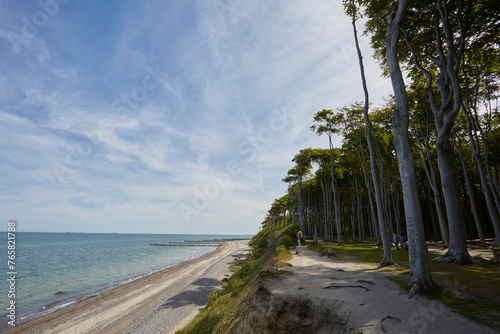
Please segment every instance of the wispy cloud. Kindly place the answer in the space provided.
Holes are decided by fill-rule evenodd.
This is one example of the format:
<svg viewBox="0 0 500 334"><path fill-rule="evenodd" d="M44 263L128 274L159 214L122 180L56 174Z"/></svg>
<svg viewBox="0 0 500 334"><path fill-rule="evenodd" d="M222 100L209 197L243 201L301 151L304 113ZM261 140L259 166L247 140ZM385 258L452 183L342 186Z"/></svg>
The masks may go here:
<svg viewBox="0 0 500 334"><path fill-rule="evenodd" d="M357 61L353 52L351 22L343 13L341 3L322 1L313 5L300 1L279 1L264 4L239 0L183 1L67 2L52 16L39 5L7 0L1 4L0 42L2 61L0 65L0 157L4 163L0 167L2 210L0 220L17 219L22 229L36 231L67 231L185 233L255 233L272 201L283 194L287 186L280 181L291 167L293 155L304 147L327 147L326 139L317 136L309 130L314 112L326 108L335 108L363 99ZM389 83L381 79L378 67L371 59L367 40L362 39L369 85L375 104L391 91ZM49 19L26 36L34 14L43 12Z"/></svg>

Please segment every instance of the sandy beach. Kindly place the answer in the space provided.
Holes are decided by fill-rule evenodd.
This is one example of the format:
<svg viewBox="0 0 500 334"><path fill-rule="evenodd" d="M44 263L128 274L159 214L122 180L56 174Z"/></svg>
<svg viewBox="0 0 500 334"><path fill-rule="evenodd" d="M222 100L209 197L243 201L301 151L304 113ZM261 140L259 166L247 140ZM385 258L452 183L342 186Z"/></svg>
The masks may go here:
<svg viewBox="0 0 500 334"><path fill-rule="evenodd" d="M92 297L40 318L16 326L3 332L7 334L16 333L50 334L63 333L74 334L91 333L173 333L189 322L206 303L210 292L215 290L220 286L220 282L225 276L230 274L228 268L234 262L235 258L244 258L249 251L248 240L225 241L222 246L213 252L201 257L112 289L104 293Z"/></svg>

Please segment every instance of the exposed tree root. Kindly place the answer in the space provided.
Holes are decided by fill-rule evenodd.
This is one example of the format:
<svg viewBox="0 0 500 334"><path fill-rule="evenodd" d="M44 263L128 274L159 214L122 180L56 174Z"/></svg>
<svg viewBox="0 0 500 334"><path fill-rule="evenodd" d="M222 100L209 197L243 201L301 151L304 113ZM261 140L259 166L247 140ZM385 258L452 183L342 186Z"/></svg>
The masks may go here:
<svg viewBox="0 0 500 334"><path fill-rule="evenodd" d="M378 267L374 269L380 269L384 268L388 266L390 266L401 267L398 264L393 261L389 259L390 260L383 260L380 262Z"/></svg>
<svg viewBox="0 0 500 334"><path fill-rule="evenodd" d="M332 284L330 285L325 287L324 289L337 288L361 288L366 290L364 291L369 291L371 290L361 285L340 285Z"/></svg>
<svg viewBox="0 0 500 334"><path fill-rule="evenodd" d="M477 264L478 262L471 256L467 253L463 253L457 254L451 253L448 249L448 252L441 256L434 259L432 260L437 261L448 262L452 263L471 264Z"/></svg>
<svg viewBox="0 0 500 334"><path fill-rule="evenodd" d="M414 280L410 282L411 287L409 293L409 299L411 299L414 295L433 290L435 287L431 284L427 284L422 282L418 280Z"/></svg>

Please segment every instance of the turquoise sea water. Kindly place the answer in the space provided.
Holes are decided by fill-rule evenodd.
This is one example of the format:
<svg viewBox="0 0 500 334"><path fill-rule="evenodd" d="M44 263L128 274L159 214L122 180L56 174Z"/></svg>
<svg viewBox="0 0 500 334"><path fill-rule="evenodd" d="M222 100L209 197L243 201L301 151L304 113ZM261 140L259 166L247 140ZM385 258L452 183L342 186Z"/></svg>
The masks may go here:
<svg viewBox="0 0 500 334"><path fill-rule="evenodd" d="M7 326L9 312L7 308L11 300L15 300L16 310L16 319L27 319L45 314L97 293L138 278L200 256L214 250L214 246L181 247L175 246L163 247L149 245L174 241L198 241L212 239L248 239L252 236L214 235L170 235L148 234L102 234L80 233L42 233L20 232L15 234L16 246L15 273L15 299L8 296L10 291L8 257L7 233L3 232L0 235L0 256L3 280L0 286L0 330Z"/></svg>

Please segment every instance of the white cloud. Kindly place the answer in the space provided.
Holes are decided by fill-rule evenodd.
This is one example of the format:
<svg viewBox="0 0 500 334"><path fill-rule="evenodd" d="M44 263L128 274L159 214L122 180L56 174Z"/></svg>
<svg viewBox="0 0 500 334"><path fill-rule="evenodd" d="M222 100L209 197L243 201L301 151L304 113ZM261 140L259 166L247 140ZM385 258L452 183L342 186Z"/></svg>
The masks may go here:
<svg viewBox="0 0 500 334"><path fill-rule="evenodd" d="M95 6L118 6L107 22L94 11L90 37L81 35L90 21L69 4L21 50L7 50L0 81L0 95L5 101L0 108L1 127L4 131L0 156L10 162L0 167L0 182L14 188L0 191L2 203L0 220L17 219L26 230L179 233L255 233L274 199L283 195L287 185L280 181L294 164L290 161L300 149L307 147L327 147L327 140L309 131L314 113L324 108L335 109L363 98L358 65L353 49L351 20L343 15L341 3L325 1L311 4L300 1L281 1L266 3L242 1L201 1L195 2L100 3ZM362 42L369 87L375 104L391 91L389 83L379 78L380 70L371 59L367 39L363 37ZM15 24L8 20L0 25L0 37L5 45L7 33ZM9 12L12 17L22 17L34 8L11 7ZM178 205L191 206L195 212L187 224ZM54 163L62 168L62 178L54 169ZM63 43L70 31L74 34L69 43Z"/></svg>

